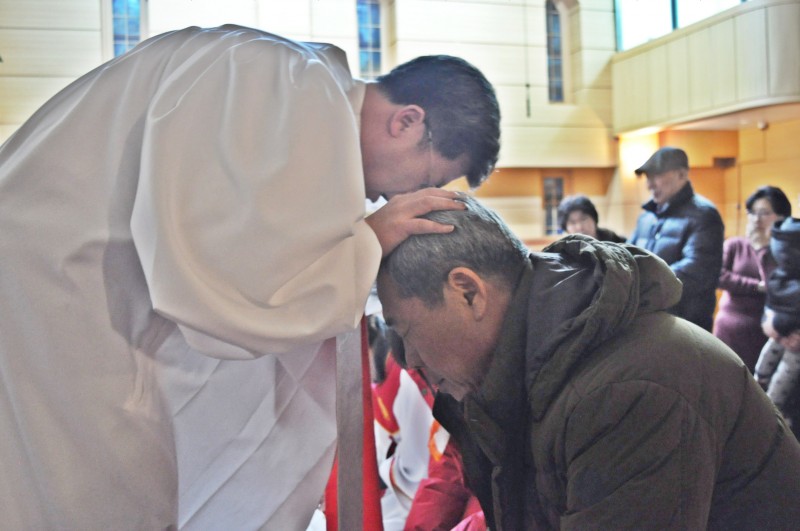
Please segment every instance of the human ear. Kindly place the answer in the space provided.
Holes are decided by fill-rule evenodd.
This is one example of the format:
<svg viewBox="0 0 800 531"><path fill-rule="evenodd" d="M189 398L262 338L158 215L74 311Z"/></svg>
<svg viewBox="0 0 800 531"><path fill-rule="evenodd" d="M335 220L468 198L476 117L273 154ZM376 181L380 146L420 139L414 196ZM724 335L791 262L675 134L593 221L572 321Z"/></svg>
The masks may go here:
<svg viewBox="0 0 800 531"><path fill-rule="evenodd" d="M466 267L457 267L450 271L447 278L447 288L457 297L457 301L465 304L468 311L472 313L473 317L477 320L481 320L484 316L486 312L488 302L487 297L487 286L484 280L474 271Z"/></svg>
<svg viewBox="0 0 800 531"><path fill-rule="evenodd" d="M425 112L420 106L411 104L403 106L394 112L391 117L389 129L392 136L396 137L414 130L417 127L424 126Z"/></svg>

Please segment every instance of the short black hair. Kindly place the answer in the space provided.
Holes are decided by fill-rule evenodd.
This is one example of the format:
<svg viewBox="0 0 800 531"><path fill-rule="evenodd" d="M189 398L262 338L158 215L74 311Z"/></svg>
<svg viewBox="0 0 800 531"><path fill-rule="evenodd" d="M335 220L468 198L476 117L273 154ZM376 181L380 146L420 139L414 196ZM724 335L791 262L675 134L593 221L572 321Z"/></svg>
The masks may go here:
<svg viewBox="0 0 800 531"><path fill-rule="evenodd" d="M571 213L575 211L580 211L589 216L594 220L595 224L599 224L599 218L597 210L591 200L586 195L574 195L563 198L558 207L558 222L561 229L566 230L567 221Z"/></svg>
<svg viewBox="0 0 800 531"><path fill-rule="evenodd" d="M791 217L792 213L792 207L790 202L785 194L780 188L768 185L758 188L746 201L746 209L750 213L754 202L762 198L767 200L776 214L785 218Z"/></svg>
<svg viewBox="0 0 800 531"><path fill-rule="evenodd" d="M493 171L498 158L500 143L500 112L494 88L478 69L463 59L446 55L431 55L417 58L398 66L388 73L377 78L378 86L392 103L403 105L415 104L423 108L426 114L426 126L432 138L434 148L447 159L453 160L465 153L470 161L465 173L470 187L478 187Z"/></svg>

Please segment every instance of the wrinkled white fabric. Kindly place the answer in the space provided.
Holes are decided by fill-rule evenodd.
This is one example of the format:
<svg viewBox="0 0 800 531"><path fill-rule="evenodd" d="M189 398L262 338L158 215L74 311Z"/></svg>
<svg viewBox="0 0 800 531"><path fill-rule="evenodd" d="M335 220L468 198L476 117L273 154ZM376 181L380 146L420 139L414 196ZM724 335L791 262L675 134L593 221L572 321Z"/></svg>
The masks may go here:
<svg viewBox="0 0 800 531"><path fill-rule="evenodd" d="M304 45L251 29L230 26L210 29L191 28L154 37L124 56L97 68L54 97L0 148L0 529L161 529L174 525L187 529L304 529L317 505L330 470L335 436L335 336L356 327L381 257L379 243L364 221L364 192L358 131L364 84L351 78L341 51L328 45Z"/></svg>

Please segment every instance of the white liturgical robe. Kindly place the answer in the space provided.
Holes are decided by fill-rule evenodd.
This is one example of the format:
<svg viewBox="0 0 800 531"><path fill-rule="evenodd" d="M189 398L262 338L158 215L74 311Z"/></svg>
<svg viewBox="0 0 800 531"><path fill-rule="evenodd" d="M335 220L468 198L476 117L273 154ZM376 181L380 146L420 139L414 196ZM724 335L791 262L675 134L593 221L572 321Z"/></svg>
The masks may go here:
<svg viewBox="0 0 800 531"><path fill-rule="evenodd" d="M213 29L190 28L157 36L77 80L49 101L0 148L0 529L304 529L320 498L330 470L335 444L335 336L352 331L359 321L382 254L377 239L365 222L365 197L359 141L359 118L365 84L351 78L343 53L333 46L302 44L248 28L227 26Z"/></svg>

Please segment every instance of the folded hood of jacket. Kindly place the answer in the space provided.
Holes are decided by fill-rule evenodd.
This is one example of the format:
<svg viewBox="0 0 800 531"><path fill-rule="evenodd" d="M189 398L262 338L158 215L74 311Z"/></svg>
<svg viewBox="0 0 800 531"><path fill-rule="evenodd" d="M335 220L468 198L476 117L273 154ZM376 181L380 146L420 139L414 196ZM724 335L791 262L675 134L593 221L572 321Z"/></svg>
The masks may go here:
<svg viewBox="0 0 800 531"><path fill-rule="evenodd" d="M541 417L572 371L594 348L626 327L637 314L669 309L680 300L683 285L664 261L652 253L632 245L603 242L580 235L571 235L551 244L540 253L533 255L533 280L529 298L526 353L526 386L534 419Z"/></svg>

